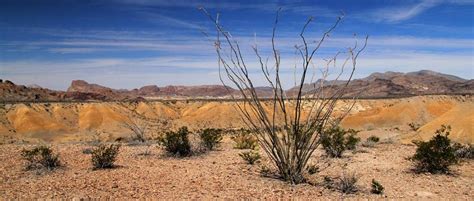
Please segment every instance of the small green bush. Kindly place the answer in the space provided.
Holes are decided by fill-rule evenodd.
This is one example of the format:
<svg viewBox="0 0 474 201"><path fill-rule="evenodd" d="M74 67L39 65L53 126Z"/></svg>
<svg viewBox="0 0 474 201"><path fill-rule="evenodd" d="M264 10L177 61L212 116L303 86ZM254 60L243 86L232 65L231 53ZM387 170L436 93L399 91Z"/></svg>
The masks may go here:
<svg viewBox="0 0 474 201"><path fill-rule="evenodd" d="M360 138L356 137L357 131L351 129L347 130L347 131L340 127L336 126L325 130L321 135L320 141L327 155L331 157L335 157L340 158L345 150L351 149L355 149L356 145L360 140Z"/></svg>
<svg viewBox="0 0 474 201"><path fill-rule="evenodd" d="M112 168L114 167L114 163L119 152L120 146L120 144L112 144L108 145L102 144L96 148L92 150L91 158L94 169L101 169Z"/></svg>
<svg viewBox="0 0 474 201"><path fill-rule="evenodd" d="M222 136L222 131L221 129L207 128L203 130L201 130L199 131L199 135L201 140L201 144L206 148L210 150L213 150L221 141L223 137Z"/></svg>
<svg viewBox="0 0 474 201"><path fill-rule="evenodd" d="M182 127L176 132L170 131L165 133L165 136L159 139L160 143L164 146L165 146L165 150L169 153L180 156L190 156L192 152L191 147L191 145L188 136L190 132L188 131L187 127Z"/></svg>
<svg viewBox="0 0 474 201"><path fill-rule="evenodd" d="M54 155L52 150L50 147L44 146L39 146L29 150L23 149L21 153L21 156L27 161L26 168L27 170L34 169L40 169L45 168L49 170L52 170L60 166L59 156L58 155Z"/></svg>
<svg viewBox="0 0 474 201"><path fill-rule="evenodd" d="M256 163L256 162L260 160L261 157L259 153L255 151L249 151L241 153L238 155L243 159L249 164L252 165Z"/></svg>
<svg viewBox="0 0 474 201"><path fill-rule="evenodd" d="M347 134L346 139L345 146L347 150L354 150L356 149L356 145L360 142L360 138L358 137L357 136L358 131L352 129L348 129L350 130L347 130L348 136Z"/></svg>
<svg viewBox="0 0 474 201"><path fill-rule="evenodd" d="M235 144L234 148L239 149L250 149L255 150L258 146L258 142L255 136L252 135L250 131L246 130L242 130L241 132L231 137L231 138L235 143Z"/></svg>
<svg viewBox="0 0 474 201"><path fill-rule="evenodd" d="M412 142L417 146L416 153L410 158L415 164L415 170L418 172L443 173L447 173L449 170L449 166L457 163L457 158L455 154L456 148L452 145L450 139L448 138L451 128L450 126L441 125L443 126L435 132L435 136L427 142L417 141Z"/></svg>
<svg viewBox="0 0 474 201"><path fill-rule="evenodd" d="M376 194L383 194L384 188L379 182L374 179L372 179L371 188L371 193Z"/></svg>

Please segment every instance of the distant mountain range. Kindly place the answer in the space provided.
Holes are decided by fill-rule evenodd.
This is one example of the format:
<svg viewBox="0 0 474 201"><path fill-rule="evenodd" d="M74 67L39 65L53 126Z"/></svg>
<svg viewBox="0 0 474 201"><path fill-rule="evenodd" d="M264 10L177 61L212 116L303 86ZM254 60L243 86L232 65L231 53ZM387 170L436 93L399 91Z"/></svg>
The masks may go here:
<svg viewBox="0 0 474 201"><path fill-rule="evenodd" d="M230 98L231 95L237 96L241 95L238 90L220 85L176 86L171 85L163 87L159 87L155 85L144 86L138 89L127 90L125 89L114 89L96 84L92 84L82 80L74 80L66 91L58 91L42 88L37 85L24 86L15 84L7 80L6 81L0 80L0 101L74 101L97 100L140 100L152 98L170 98L174 97L193 98ZM394 97L433 94L474 94L474 80L467 80L454 76L426 70L416 72L404 73L396 72L374 73L365 78L352 80L349 84L346 90L346 97ZM303 85L303 95L311 94L323 90L325 96L330 95L347 83L343 80L335 81L323 81L319 80L314 83ZM255 87L256 90L260 97L271 97L274 91L269 87ZM299 87L294 87L286 91L287 96L295 96Z"/></svg>
<svg viewBox="0 0 474 201"><path fill-rule="evenodd" d="M352 97L356 96L361 97L390 97L435 94L470 94L474 93L474 80L467 80L454 76L426 70L421 71L405 73L396 72L374 73L365 78L352 80L346 90L345 97ZM341 85L346 83L346 81L337 81L333 82L329 81L325 81L323 85L324 87L324 94L328 95L333 94L336 90L340 89ZM321 81L303 86L303 92L307 94L320 89ZM297 91L297 86L287 91L287 94L294 95Z"/></svg>

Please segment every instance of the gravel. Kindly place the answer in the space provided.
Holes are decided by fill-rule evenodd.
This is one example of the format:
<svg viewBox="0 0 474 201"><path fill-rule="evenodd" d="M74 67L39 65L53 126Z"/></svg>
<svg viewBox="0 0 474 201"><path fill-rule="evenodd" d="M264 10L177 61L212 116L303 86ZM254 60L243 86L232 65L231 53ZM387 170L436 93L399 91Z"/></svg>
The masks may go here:
<svg viewBox="0 0 474 201"><path fill-rule="evenodd" d="M405 159L414 153L415 147L396 143L390 144L378 144L372 148L358 147L359 151L345 153L341 159L328 159L320 149L315 153L310 163L320 166L320 172L307 176L309 182L304 184L291 185L275 178L259 176L260 166L264 164L271 167L270 162L265 159L258 165L247 165L238 155L242 150L233 149L232 141L226 137L223 144L218 150L186 158L177 158L169 157L156 145L150 147L151 155L140 155L148 148L144 146L122 146L114 169L92 170L90 154L83 154L82 150L93 147L86 144L53 144L52 149L59 154L63 167L53 171L26 171L20 153L23 148L30 148L35 145L0 145L0 199L77 199L100 198L128 199L139 198L174 199L246 199L250 198L273 199L342 199L375 199L379 198L398 199L421 199L468 200L474 198L474 161L467 161L453 167L453 175L416 174L410 171L411 163ZM358 193L346 195L334 190L326 189L322 184L324 175L336 179L346 173L354 173L358 178ZM372 178L378 181L386 188L383 195L370 194L370 186Z"/></svg>

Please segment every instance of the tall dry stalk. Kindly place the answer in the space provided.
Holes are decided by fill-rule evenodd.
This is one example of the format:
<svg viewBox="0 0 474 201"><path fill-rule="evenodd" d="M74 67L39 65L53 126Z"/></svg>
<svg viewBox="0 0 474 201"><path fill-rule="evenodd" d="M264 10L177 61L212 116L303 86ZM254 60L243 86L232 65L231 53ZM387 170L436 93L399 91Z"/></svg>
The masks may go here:
<svg viewBox="0 0 474 201"><path fill-rule="evenodd" d="M227 87L224 78L240 91L241 103L237 103L236 107L242 116L243 121L253 130L262 148L274 163L282 179L294 184L304 182L303 171L311 156L320 143L320 136L326 127L337 125L352 106L348 107L338 118L333 118L333 113L336 107L336 102L347 93L346 89L353 76L359 54L365 49L368 37L366 37L362 46L358 47L357 43L343 52L338 52L332 57L326 60L324 66L319 72L315 69L310 73L311 67L315 65L313 59L323 43L341 22L343 16L337 18L335 22L321 37L317 42L310 43L305 36L305 31L314 18L309 18L303 26L299 35L302 43L295 46L302 68L297 72L295 65L295 79L296 91L293 96L289 96L283 88L281 80L281 55L276 46L276 32L280 10L278 10L272 31L271 44L271 58L264 59L261 54L256 44L252 47L265 80L271 88L273 92L271 99L266 101L261 99L250 76L248 66L238 43L232 36L219 22L219 13L215 18L205 9L201 8L202 12L213 22L216 30L215 48L217 55L221 82ZM327 79L331 68L335 67L338 71L333 82L337 82L344 74L344 70L349 65L350 70L346 81L342 84L327 86ZM305 91L303 86L312 86L313 90ZM342 63L336 63L339 57L344 57ZM318 73L320 78L317 82L313 80ZM324 90L330 86L333 90Z"/></svg>
<svg viewBox="0 0 474 201"><path fill-rule="evenodd" d="M121 126L133 132L133 136L132 139L143 143L144 141L145 143L146 139L145 133L148 127L148 123L142 120L140 120L133 118L126 118L128 119L122 122L121 121Z"/></svg>

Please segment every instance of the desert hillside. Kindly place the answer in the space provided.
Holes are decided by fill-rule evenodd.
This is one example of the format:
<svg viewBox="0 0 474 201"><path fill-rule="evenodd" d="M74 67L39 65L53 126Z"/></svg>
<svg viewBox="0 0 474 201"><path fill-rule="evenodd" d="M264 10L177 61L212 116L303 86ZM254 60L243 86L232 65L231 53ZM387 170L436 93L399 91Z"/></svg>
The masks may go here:
<svg viewBox="0 0 474 201"><path fill-rule="evenodd" d="M153 85L149 85L134 89L129 90L125 89L115 89L81 80L73 80L66 91L53 90L41 87L37 85L27 86L16 84L8 80L4 81L0 79L0 102L13 103L20 101L83 101L87 100L102 101L117 101L169 99L188 99L192 98L207 99L229 99L233 96L238 98L242 96L239 90L219 85L207 85L187 86L171 85L160 87ZM368 98L405 97L421 95L470 95L474 94L474 80L469 80L454 76L426 70L407 73L394 72L374 73L367 77L359 79L351 80L348 86L347 93L343 97L350 98L355 97ZM318 80L312 83L303 84L302 91L303 95L309 95L316 91L324 90L323 96L329 97L338 91L342 84L348 82L343 80ZM273 91L271 87L267 86L254 87L256 92L260 98L268 98L273 96ZM296 86L286 90L287 97L295 97L299 88L300 87Z"/></svg>
<svg viewBox="0 0 474 201"><path fill-rule="evenodd" d="M3 104L0 108L0 133L2 141L7 142L23 141L34 142L42 141L51 142L84 141L100 140L105 141L114 141L118 139L130 137L132 132L123 127L123 122L131 120L139 120L147 123L149 128L147 135L152 138L157 136L170 129L174 129L181 126L186 126L194 130L204 128L240 129L246 126L241 121L239 115L234 106L235 102L229 101L151 101L147 102L94 102L52 103L31 103ZM443 124L450 124L453 128L451 138L459 142L474 143L473 121L474 117L474 98L470 96L446 96L422 96L394 99L371 99L357 100L351 112L342 123L343 127L356 129L371 133L379 131L389 132L394 136L408 142L414 139L427 139L433 135L434 130L438 128ZM408 126L411 122L421 127L415 132ZM341 100L338 104L340 109L345 106L350 100Z"/></svg>

